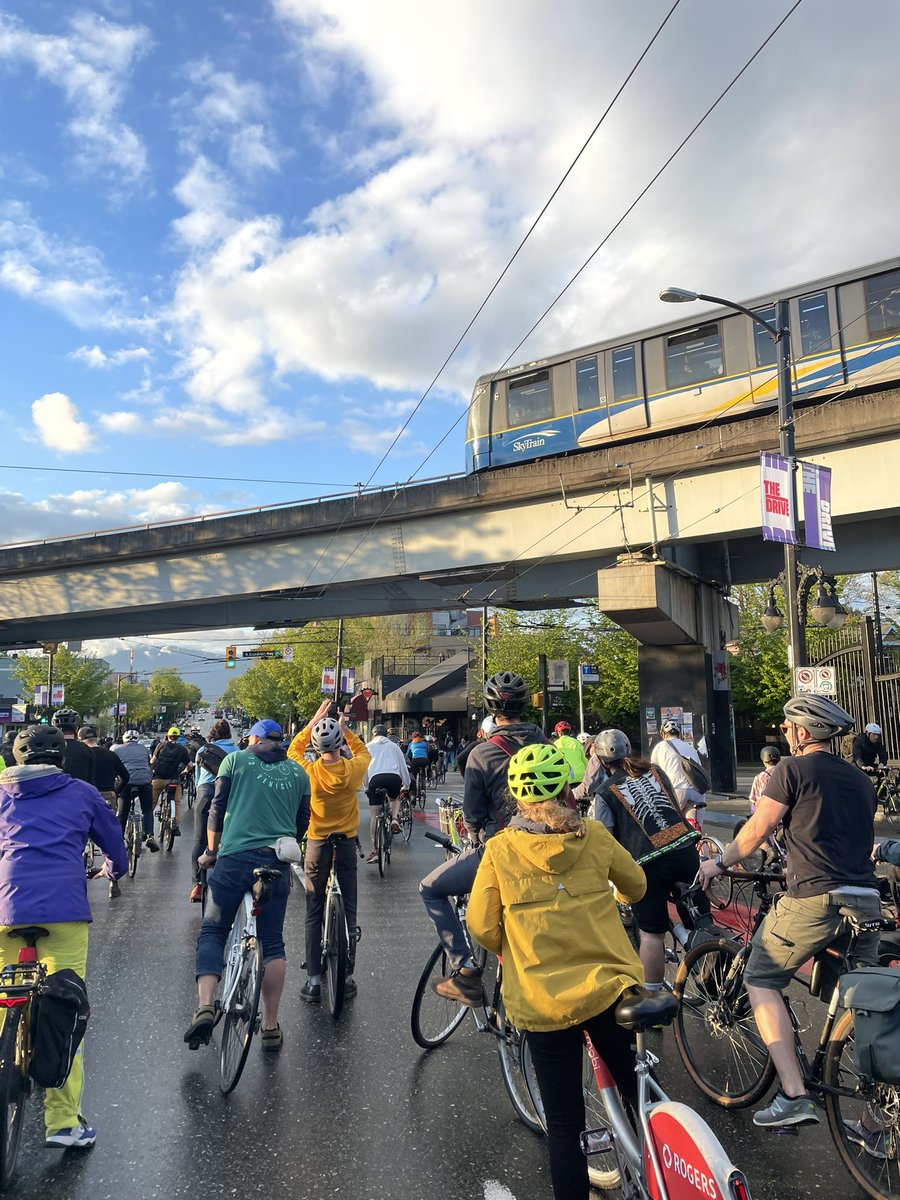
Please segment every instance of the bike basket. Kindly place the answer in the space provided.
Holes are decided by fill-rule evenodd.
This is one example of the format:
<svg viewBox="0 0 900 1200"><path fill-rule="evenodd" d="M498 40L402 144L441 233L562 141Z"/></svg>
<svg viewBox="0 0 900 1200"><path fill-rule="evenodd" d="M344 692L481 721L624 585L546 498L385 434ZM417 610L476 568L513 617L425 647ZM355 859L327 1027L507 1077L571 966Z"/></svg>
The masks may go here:
<svg viewBox="0 0 900 1200"><path fill-rule="evenodd" d="M451 838L458 837L464 837L466 832L460 806L443 805L438 808L440 831L446 836Z"/></svg>
<svg viewBox="0 0 900 1200"><path fill-rule="evenodd" d="M840 980L839 989L840 1002L843 1007L851 1009L854 1017L854 1058L858 1073L868 1079L894 1085L900 1084L900 970L884 967L866 967L846 973Z"/></svg>
<svg viewBox="0 0 900 1200"><path fill-rule="evenodd" d="M31 1027L32 1051L29 1074L38 1085L47 1088L61 1088L68 1078L76 1052L83 1039L90 1014L90 1009L84 980L71 969L63 969L48 976L37 995L33 1006Z"/></svg>

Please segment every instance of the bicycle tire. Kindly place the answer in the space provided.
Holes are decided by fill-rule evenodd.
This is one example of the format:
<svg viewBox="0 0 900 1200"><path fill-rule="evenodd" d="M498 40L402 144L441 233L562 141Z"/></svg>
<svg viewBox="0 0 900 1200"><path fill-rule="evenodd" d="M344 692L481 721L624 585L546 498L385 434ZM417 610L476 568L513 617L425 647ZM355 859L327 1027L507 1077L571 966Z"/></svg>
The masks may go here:
<svg viewBox="0 0 900 1200"><path fill-rule="evenodd" d="M430 987L432 979L448 976L452 970L443 945L439 943L430 954L415 991L411 1012L411 1030L413 1038L421 1048L428 1050L441 1046L463 1022L469 1011L468 1007L448 998L438 996Z"/></svg>
<svg viewBox="0 0 900 1200"><path fill-rule="evenodd" d="M900 830L900 788L893 784L888 784L882 802L882 806L885 819L894 831Z"/></svg>
<svg viewBox="0 0 900 1200"><path fill-rule="evenodd" d="M386 869L384 835L384 824L383 817L380 813L376 821L375 832L375 846L379 876L383 879L385 877Z"/></svg>
<svg viewBox="0 0 900 1200"><path fill-rule="evenodd" d="M412 809L409 799L405 797L401 799L399 810L399 818L404 842L408 844L411 838L412 828L413 824Z"/></svg>
<svg viewBox="0 0 900 1200"><path fill-rule="evenodd" d="M823 1071L825 1109L829 1130L842 1163L856 1183L873 1200L900 1200L900 1089L886 1084L873 1084L859 1090L857 1095L840 1094L859 1087L859 1080L855 1069L853 1049L853 1012L847 1010L833 1028L826 1050ZM877 1158L850 1140L848 1130L866 1114L873 1116L873 1109L880 1110L877 1117L885 1129L885 1159Z"/></svg>
<svg viewBox="0 0 900 1200"><path fill-rule="evenodd" d="M533 1133L543 1134L544 1130L532 1099L523 1069L523 1057L525 1053L522 1044L526 1037L506 1017L502 1000L498 1001L496 1016L499 1031L498 1046L502 1077L508 1095L518 1119Z"/></svg>
<svg viewBox="0 0 900 1200"><path fill-rule="evenodd" d="M323 948L322 964L325 980L329 1012L335 1021L340 1015L344 1004L347 969L348 939L345 913L342 895L329 895L326 905L325 922L324 926L327 938ZM330 905L332 910L329 918L328 909Z"/></svg>
<svg viewBox="0 0 900 1200"><path fill-rule="evenodd" d="M17 1045L23 1008L7 1009L0 1039L0 1189L5 1190L12 1181L15 1171L29 1089L27 1079L17 1062ZM30 1013L30 1003L27 1007Z"/></svg>
<svg viewBox="0 0 900 1200"><path fill-rule="evenodd" d="M727 874L720 874L711 881L706 893L712 907L720 910L730 906L733 896L733 878ZM718 839L709 835L704 835L696 845L701 858L712 859L717 854L724 854L724 846Z"/></svg>
<svg viewBox="0 0 900 1200"><path fill-rule="evenodd" d="M138 825L133 816L129 816L126 834L126 845L128 861L128 874L131 879L135 878L142 847L142 839L138 829Z"/></svg>
<svg viewBox="0 0 900 1200"><path fill-rule="evenodd" d="M242 948L238 983L228 1010L223 1013L221 1025L220 1062L220 1089L225 1096L233 1091L239 1081L244 1068L253 1036L256 1031L263 973L262 946L257 937L245 939Z"/></svg>
<svg viewBox="0 0 900 1200"><path fill-rule="evenodd" d="M742 968L729 979L740 948L731 941L720 939L702 943L686 954L676 977L674 993L679 1002L674 1027L676 1044L683 1063L694 1084L713 1102L724 1108L745 1107L757 1101L770 1089L775 1078L775 1067L758 1033L744 985Z"/></svg>

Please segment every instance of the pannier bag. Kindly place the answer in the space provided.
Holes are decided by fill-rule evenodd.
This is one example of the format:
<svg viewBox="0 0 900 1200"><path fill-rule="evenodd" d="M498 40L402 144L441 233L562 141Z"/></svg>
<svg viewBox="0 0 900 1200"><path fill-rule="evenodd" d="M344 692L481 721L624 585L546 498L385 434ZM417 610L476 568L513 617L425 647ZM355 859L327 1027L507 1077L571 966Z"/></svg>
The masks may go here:
<svg viewBox="0 0 900 1200"><path fill-rule="evenodd" d="M61 1088L68 1078L76 1052L84 1037L90 1011L85 982L75 971L66 968L48 975L33 1004L31 1036L33 1049L29 1072L35 1083L46 1088Z"/></svg>
<svg viewBox="0 0 900 1200"><path fill-rule="evenodd" d="M900 1084L900 970L884 967L865 967L847 973L840 978L840 1001L843 1007L851 1009L854 1017L854 1050L855 1064L859 1075L879 1082L895 1085Z"/></svg>

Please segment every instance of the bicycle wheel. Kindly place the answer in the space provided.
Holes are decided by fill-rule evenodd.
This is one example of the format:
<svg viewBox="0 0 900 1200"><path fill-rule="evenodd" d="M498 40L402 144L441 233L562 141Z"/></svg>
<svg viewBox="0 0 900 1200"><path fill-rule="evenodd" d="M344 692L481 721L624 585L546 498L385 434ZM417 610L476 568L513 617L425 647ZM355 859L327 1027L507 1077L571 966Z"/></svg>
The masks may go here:
<svg viewBox="0 0 900 1200"><path fill-rule="evenodd" d="M502 1077L510 1100L518 1118L531 1132L540 1133L544 1131L524 1076L522 1061L524 1052L522 1044L525 1039L523 1034L506 1017L501 999L497 1006L496 1016L499 1033L498 1046Z"/></svg>
<svg viewBox="0 0 900 1200"><path fill-rule="evenodd" d="M892 783L886 785L882 801L883 812L885 818L893 830L900 831L900 787Z"/></svg>
<svg viewBox="0 0 900 1200"><path fill-rule="evenodd" d="M258 1012L263 972L262 947L257 938L240 935L242 939L241 954L237 984L227 1009L223 1014L220 1053L220 1088L223 1094L229 1094L236 1086L241 1076L258 1021Z"/></svg>
<svg viewBox="0 0 900 1200"><path fill-rule="evenodd" d="M400 802L399 813L399 819L401 827L403 839L406 843L410 843L413 821L411 804L407 797L403 797Z"/></svg>
<svg viewBox="0 0 900 1200"><path fill-rule="evenodd" d="M342 1011L344 1001L348 951L347 928L343 900L341 893L330 893L327 900L324 926L326 938L323 948L323 959L322 963L325 979L329 1010L332 1018L337 1019Z"/></svg>
<svg viewBox="0 0 900 1200"><path fill-rule="evenodd" d="M130 879L135 877L142 846L142 836L137 822L132 813L128 819L126 830L126 845L128 860L128 872Z"/></svg>
<svg viewBox="0 0 900 1200"><path fill-rule="evenodd" d="M775 1068L758 1033L743 980L743 956L738 960L739 948L733 943L721 939L701 944L687 953L676 976L674 992L680 1003L674 1026L676 1044L683 1062L694 1083L710 1099L725 1108L744 1107L757 1101L770 1089L775 1077Z"/></svg>
<svg viewBox="0 0 900 1200"><path fill-rule="evenodd" d="M733 892L733 881L730 875L722 874L712 880L706 893L711 905L718 909L724 909L731 903ZM724 847L719 840L707 834L696 844L701 859L713 859L715 855L724 853Z"/></svg>
<svg viewBox="0 0 900 1200"><path fill-rule="evenodd" d="M189 776L185 789L188 810L192 810L196 795L196 788L193 776Z"/></svg>
<svg viewBox="0 0 900 1200"><path fill-rule="evenodd" d="M14 1176L29 1087L20 1067L17 1054L22 1008L7 1009L0 1037L0 1188L6 1190Z"/></svg>
<svg viewBox="0 0 900 1200"><path fill-rule="evenodd" d="M861 1084L854 1061L853 1042L853 1012L847 1011L836 1024L827 1045L823 1071L827 1124L841 1161L859 1187L874 1200L900 1200L900 1088L883 1084ZM875 1135L867 1147L859 1143L867 1139L870 1128Z"/></svg>
<svg viewBox="0 0 900 1200"><path fill-rule="evenodd" d="M442 945L438 944L432 952L420 977L414 996L411 1013L411 1032L416 1043L424 1049L433 1049L443 1044L466 1018L469 1009L456 1001L437 995L431 987L431 981L449 975L451 971L450 963Z"/></svg>
<svg viewBox="0 0 900 1200"><path fill-rule="evenodd" d="M380 813L376 821L375 832L375 846L379 876L384 879L386 871L385 832L383 816Z"/></svg>

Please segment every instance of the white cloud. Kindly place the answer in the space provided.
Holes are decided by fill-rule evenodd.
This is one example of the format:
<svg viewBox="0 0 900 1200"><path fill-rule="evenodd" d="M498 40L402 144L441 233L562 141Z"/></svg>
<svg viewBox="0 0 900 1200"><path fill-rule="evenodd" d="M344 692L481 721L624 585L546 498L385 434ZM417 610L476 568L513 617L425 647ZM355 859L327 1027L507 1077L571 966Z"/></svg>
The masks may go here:
<svg viewBox="0 0 900 1200"><path fill-rule="evenodd" d="M191 86L174 104L182 145L191 155L197 155L204 144L223 145L229 167L240 175L251 176L279 170L279 152L274 135L268 126L268 107L264 90L257 82L239 79L230 71L216 70L208 59L190 64L187 73Z"/></svg>
<svg viewBox="0 0 900 1200"><path fill-rule="evenodd" d="M80 362L91 369L108 369L131 362L145 360L150 357L150 351L144 347L137 347L123 348L108 354L97 345L91 347L84 345L72 352L69 356L72 360Z"/></svg>
<svg viewBox="0 0 900 1200"><path fill-rule="evenodd" d="M78 409L69 396L60 392L46 394L32 403L32 417L37 434L44 446L60 453L76 453L91 449L93 443L93 436L89 427L80 418Z"/></svg>
<svg viewBox="0 0 900 1200"><path fill-rule="evenodd" d="M0 13L0 59L29 62L39 76L61 89L73 112L67 127L77 145L77 162L88 173L110 174L131 185L147 174L146 150L138 134L120 118L126 82L137 60L150 48L150 34L144 26L113 24L97 14L82 12L70 17L67 35L38 34L14 17Z"/></svg>
<svg viewBox="0 0 900 1200"><path fill-rule="evenodd" d="M99 414L98 421L101 427L108 432L124 434L134 434L142 431L147 423L137 414L129 411L115 411L115 412Z"/></svg>

